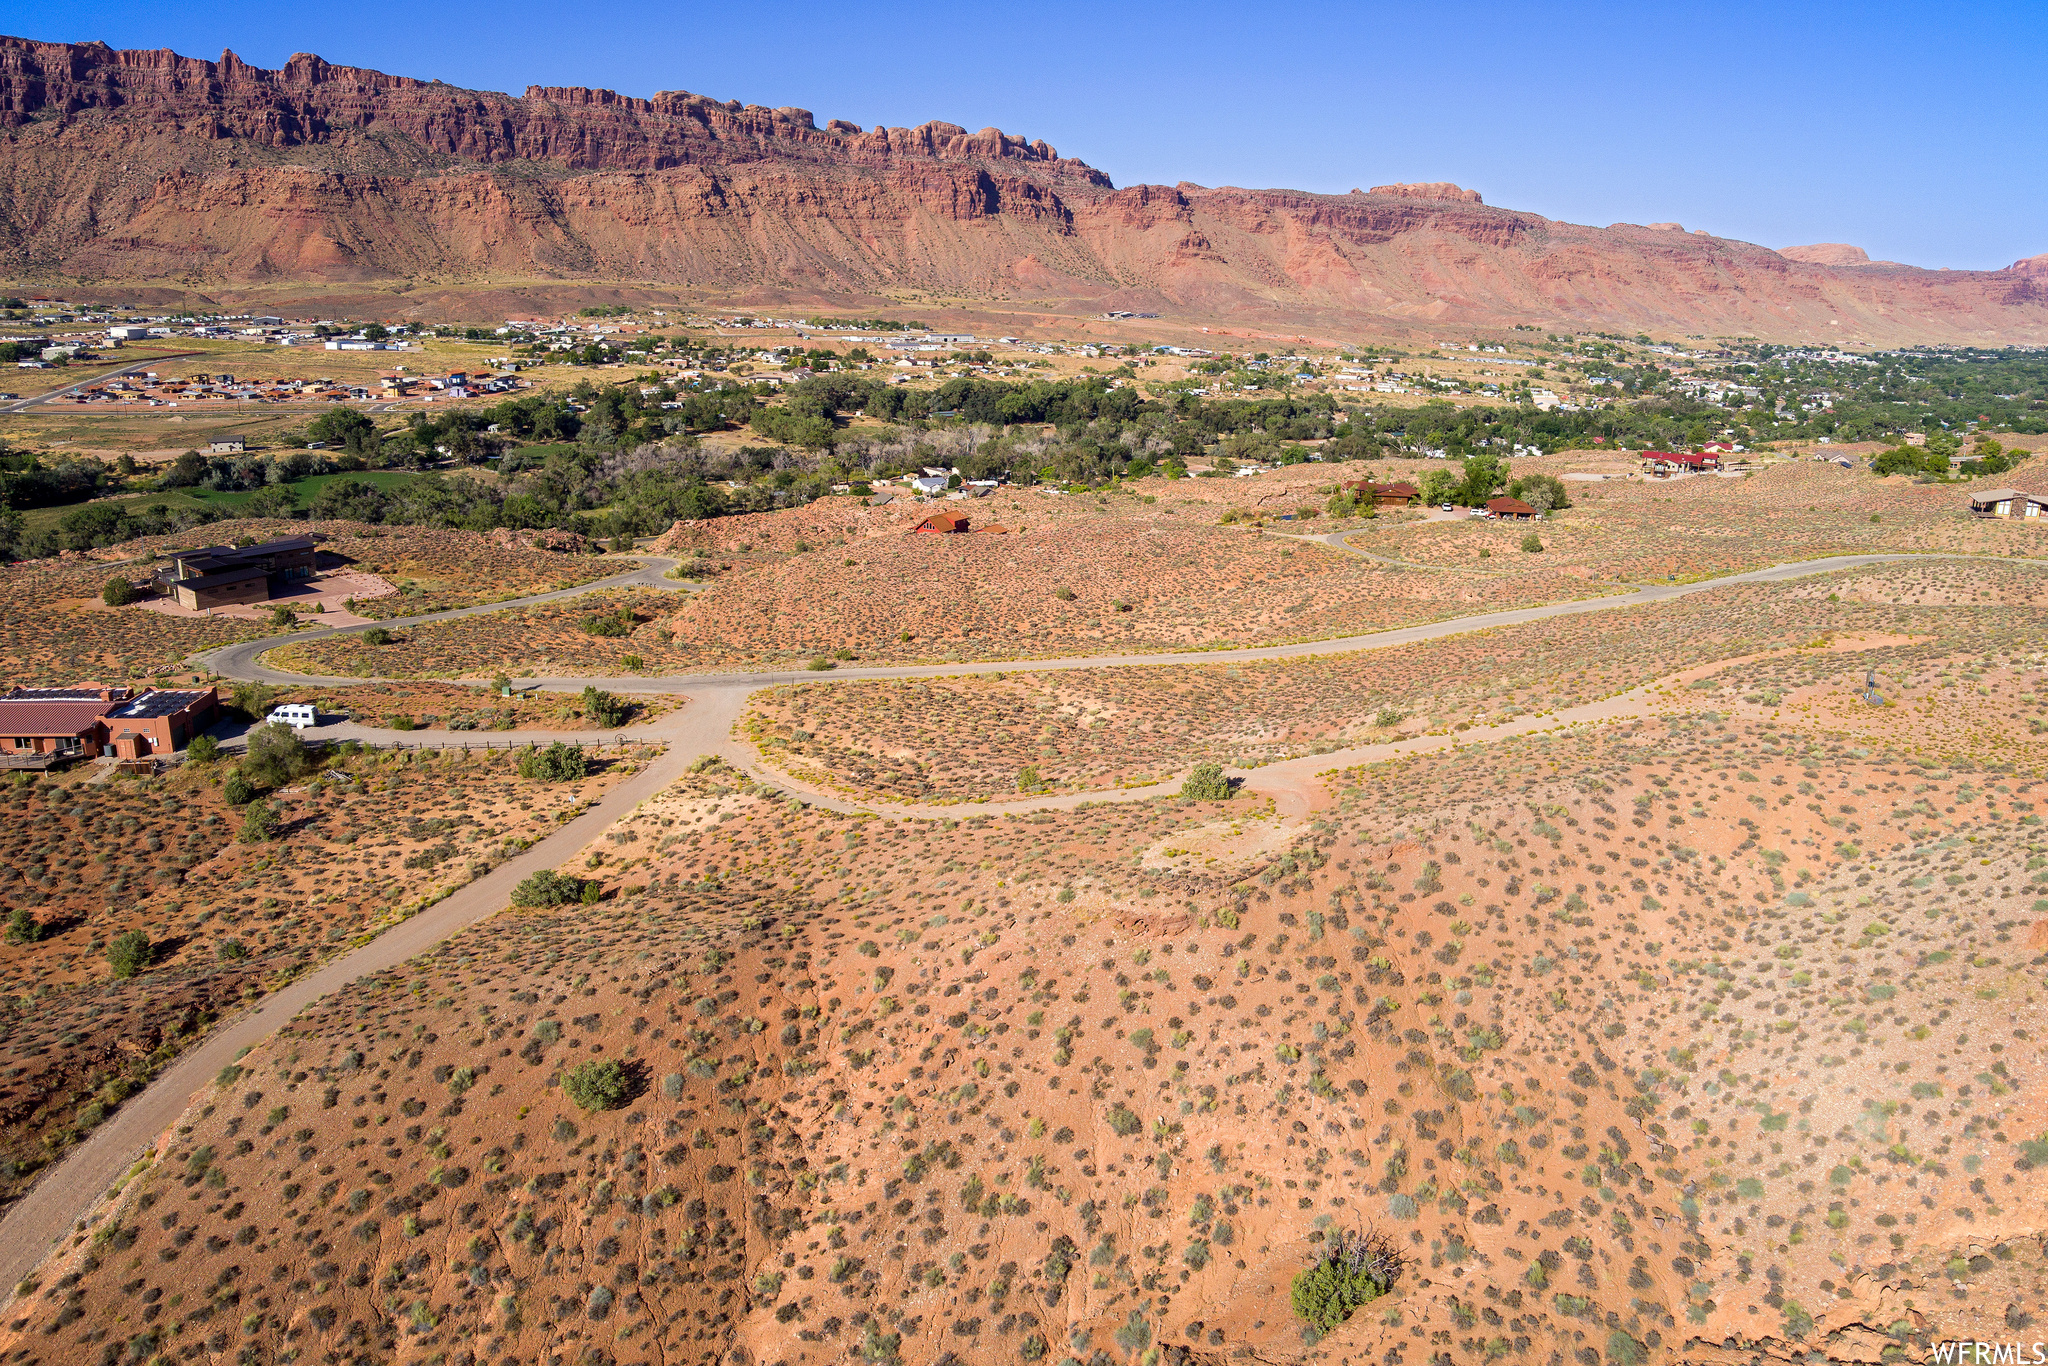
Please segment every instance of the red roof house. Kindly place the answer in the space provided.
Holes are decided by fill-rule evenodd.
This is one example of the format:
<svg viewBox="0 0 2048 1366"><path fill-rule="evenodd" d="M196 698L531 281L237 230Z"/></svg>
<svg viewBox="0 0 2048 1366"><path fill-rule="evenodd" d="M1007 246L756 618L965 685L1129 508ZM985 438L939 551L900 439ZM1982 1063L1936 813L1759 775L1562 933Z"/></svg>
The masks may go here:
<svg viewBox="0 0 2048 1366"><path fill-rule="evenodd" d="M1507 520L1525 520L1534 519L1541 516L1534 507L1518 499L1503 496L1490 499L1485 505L1485 510L1495 517Z"/></svg>
<svg viewBox="0 0 2048 1366"><path fill-rule="evenodd" d="M960 534L970 531L970 519L966 515L948 512L938 512L930 515L913 527L911 534Z"/></svg>

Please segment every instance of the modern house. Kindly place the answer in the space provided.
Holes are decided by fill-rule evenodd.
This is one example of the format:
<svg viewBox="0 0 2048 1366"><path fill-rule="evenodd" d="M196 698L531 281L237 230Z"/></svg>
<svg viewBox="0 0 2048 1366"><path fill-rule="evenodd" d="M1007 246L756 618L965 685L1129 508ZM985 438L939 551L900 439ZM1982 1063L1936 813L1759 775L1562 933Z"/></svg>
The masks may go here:
<svg viewBox="0 0 2048 1366"><path fill-rule="evenodd" d="M0 696L0 765L11 767L43 767L65 758L95 758L106 752L128 760L181 750L219 717L215 690L145 690L139 695L120 687L82 687L66 689L14 689Z"/></svg>
<svg viewBox="0 0 2048 1366"><path fill-rule="evenodd" d="M247 547L215 546L170 553L171 566L158 571L153 580L157 588L189 609L201 610L218 606L266 601L287 584L311 579L316 571L316 542L310 537L293 537Z"/></svg>
<svg viewBox="0 0 2048 1366"><path fill-rule="evenodd" d="M2009 488L1999 488L1979 491L1971 494L1969 501L1970 510L1975 516L2023 519L2037 519L2048 515L2048 495L2032 494Z"/></svg>

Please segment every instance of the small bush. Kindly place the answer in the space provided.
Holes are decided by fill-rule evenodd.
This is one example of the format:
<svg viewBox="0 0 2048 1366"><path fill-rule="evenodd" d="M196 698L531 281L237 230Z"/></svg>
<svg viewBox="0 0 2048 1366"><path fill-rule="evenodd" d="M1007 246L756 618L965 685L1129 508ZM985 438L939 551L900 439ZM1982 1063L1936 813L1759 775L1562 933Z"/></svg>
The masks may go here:
<svg viewBox="0 0 2048 1366"><path fill-rule="evenodd" d="M1545 548L1538 534L1532 531L1523 538L1520 544L1521 550L1527 553L1542 553Z"/></svg>
<svg viewBox="0 0 2048 1366"><path fill-rule="evenodd" d="M570 1070L563 1079L564 1091L579 1108L591 1112L616 1108L630 1098L631 1078L624 1065L616 1059L586 1061Z"/></svg>
<svg viewBox="0 0 2048 1366"><path fill-rule="evenodd" d="M546 907L579 903L588 904L596 902L601 891L601 883L544 869L526 878L514 889L511 899L513 905L524 907Z"/></svg>
<svg viewBox="0 0 2048 1366"><path fill-rule="evenodd" d="M385 646L395 643L397 637L388 629L381 627L374 627L363 633L363 639L366 644L374 646Z"/></svg>
<svg viewBox="0 0 2048 1366"><path fill-rule="evenodd" d="M1142 1121L1134 1112L1119 1104L1108 1111L1104 1117L1113 1131L1120 1136L1127 1137L1139 1132L1143 1126Z"/></svg>
<svg viewBox="0 0 2048 1366"><path fill-rule="evenodd" d="M191 740L187 747L188 760L197 763L211 763L217 760L221 752L218 740L210 734L202 734Z"/></svg>
<svg viewBox="0 0 2048 1366"><path fill-rule="evenodd" d="M238 767L228 774L223 785L223 797L230 805L241 806L251 801L256 796L256 791Z"/></svg>
<svg viewBox="0 0 2048 1366"><path fill-rule="evenodd" d="M580 780L588 775L588 762L580 749L562 742L555 742L544 750L531 750L520 759L517 770L522 777L547 782L556 782Z"/></svg>
<svg viewBox="0 0 2048 1366"><path fill-rule="evenodd" d="M108 945L107 952L109 964L114 976L121 979L131 978L148 966L153 955L153 945L147 936L139 930L130 930L114 938Z"/></svg>
<svg viewBox="0 0 2048 1366"><path fill-rule="evenodd" d="M244 843L255 843L264 842L274 838L279 824L278 814L268 801L256 800L248 803L245 809L244 821L237 838Z"/></svg>
<svg viewBox="0 0 2048 1366"><path fill-rule="evenodd" d="M44 927L26 908L17 906L12 911L8 920L5 934L6 942L13 944L34 943L43 939Z"/></svg>
<svg viewBox="0 0 2048 1366"><path fill-rule="evenodd" d="M615 612L585 617L580 626L588 635L611 638L621 638L630 634L635 624L634 618L629 608L621 608Z"/></svg>
<svg viewBox="0 0 2048 1366"><path fill-rule="evenodd" d="M1044 786L1037 767L1028 765L1020 770L1018 780L1018 791L1023 792L1037 792Z"/></svg>
<svg viewBox="0 0 2048 1366"><path fill-rule="evenodd" d="M108 580L102 591L102 600L105 605L116 607L128 605L136 601L138 594L133 585L124 577Z"/></svg>
<svg viewBox="0 0 2048 1366"><path fill-rule="evenodd" d="M1320 1331L1328 1331L1347 1319L1351 1313L1385 1293L1398 1273L1399 1259L1392 1241L1377 1233L1349 1234L1340 1231L1328 1243L1317 1261L1297 1274L1290 1287L1294 1314Z"/></svg>
<svg viewBox="0 0 2048 1366"><path fill-rule="evenodd" d="M1056 589L1053 594L1056 599L1063 602L1074 601L1076 594L1069 588L1063 586Z"/></svg>
<svg viewBox="0 0 2048 1366"><path fill-rule="evenodd" d="M581 699L584 714L600 727L610 728L622 725L627 718L629 711L628 705L612 693L587 685L583 691Z"/></svg>
<svg viewBox="0 0 2048 1366"><path fill-rule="evenodd" d="M1179 795L1185 800L1212 801L1227 800L1232 796L1233 784L1224 775L1219 764L1208 762L1196 766L1184 783Z"/></svg>
<svg viewBox="0 0 2048 1366"><path fill-rule="evenodd" d="M220 942L217 947L217 955L220 960L229 962L241 960L247 958L247 951L244 945L238 940L226 940Z"/></svg>

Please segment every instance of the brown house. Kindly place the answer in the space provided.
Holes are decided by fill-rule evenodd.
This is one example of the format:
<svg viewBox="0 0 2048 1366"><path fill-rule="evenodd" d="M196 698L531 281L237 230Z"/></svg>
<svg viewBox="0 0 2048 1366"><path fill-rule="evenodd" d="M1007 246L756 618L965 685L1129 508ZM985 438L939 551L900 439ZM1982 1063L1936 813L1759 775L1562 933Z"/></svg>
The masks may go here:
<svg viewBox="0 0 2048 1366"><path fill-rule="evenodd" d="M927 517L914 526L911 534L961 534L970 531L970 519L966 515L940 511Z"/></svg>
<svg viewBox="0 0 2048 1366"><path fill-rule="evenodd" d="M316 545L312 537L293 537L247 547L215 546L170 553L171 567L158 571L154 581L158 589L192 610L266 601L287 584L311 579L316 571Z"/></svg>
<svg viewBox="0 0 2048 1366"><path fill-rule="evenodd" d="M1531 520L1541 516L1534 507L1518 499L1503 496L1490 499L1485 505L1485 510L1494 517L1506 520Z"/></svg>
<svg viewBox="0 0 2048 1366"><path fill-rule="evenodd" d="M128 760L178 751L218 720L218 699L214 690L146 690L138 695L125 688L85 687L68 689L15 689L0 696L0 762L12 761L13 766L41 766L60 758L95 758L106 752Z"/></svg>
<svg viewBox="0 0 2048 1366"><path fill-rule="evenodd" d="M1406 481L1397 481L1383 484L1360 480L1345 485L1359 501L1370 499L1379 506L1412 504L1420 498L1420 491L1417 486Z"/></svg>

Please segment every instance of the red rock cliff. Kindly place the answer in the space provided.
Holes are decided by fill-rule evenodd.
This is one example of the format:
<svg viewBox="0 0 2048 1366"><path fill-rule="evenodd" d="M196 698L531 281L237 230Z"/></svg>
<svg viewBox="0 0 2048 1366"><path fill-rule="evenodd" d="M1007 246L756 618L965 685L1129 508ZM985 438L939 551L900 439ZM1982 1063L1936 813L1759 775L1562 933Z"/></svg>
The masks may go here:
<svg viewBox="0 0 2048 1366"><path fill-rule="evenodd" d="M643 100L607 91L533 86L517 97L329 64L301 53L277 71L174 54L0 38L0 276L45 286L77 280L224 290L307 286L607 282L742 298L869 302L905 288L1054 309L1133 307L1276 326L1418 331L1452 325L1624 326L1710 334L1858 340L2048 341L2048 281L2037 261L1994 272L1932 272L1881 264L1845 269L1699 233L1579 227L1491 206L1454 184L1391 185L1340 196L1186 185L1114 188L1106 175L1037 141L940 122L864 131L847 122L674 92Z"/></svg>

